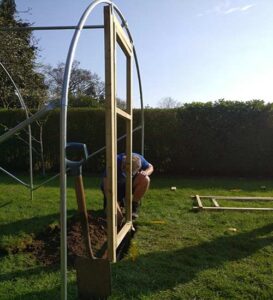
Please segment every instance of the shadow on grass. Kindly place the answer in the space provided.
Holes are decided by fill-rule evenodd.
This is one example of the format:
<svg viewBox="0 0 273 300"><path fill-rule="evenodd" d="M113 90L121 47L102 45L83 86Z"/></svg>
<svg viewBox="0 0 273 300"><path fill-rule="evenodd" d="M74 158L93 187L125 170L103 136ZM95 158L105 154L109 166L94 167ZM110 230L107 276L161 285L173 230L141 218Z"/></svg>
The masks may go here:
<svg viewBox="0 0 273 300"><path fill-rule="evenodd" d="M10 201L6 202L0 205L0 208L2 208L11 204L12 204L13 201Z"/></svg>
<svg viewBox="0 0 273 300"><path fill-rule="evenodd" d="M36 299L45 300L43 299L57 300L61 299L60 288L53 288L55 289L48 290L44 290L27 294L17 296L13 297L12 300L25 300ZM6 299L11 299L10 297ZM76 299L78 298L74 298L72 299Z"/></svg>
<svg viewBox="0 0 273 300"><path fill-rule="evenodd" d="M57 265L55 266L39 266L31 268L21 271L17 271L1 274L0 275L0 282L12 280L20 278L23 278L27 280L33 276L36 275L34 276L40 275L46 272L52 271L56 271L61 267Z"/></svg>
<svg viewBox="0 0 273 300"><path fill-rule="evenodd" d="M7 235L16 235L19 233L24 233L28 234L33 233L35 234L40 232L45 229L48 225L59 220L60 214L52 214L50 215L40 216L27 219L20 220L15 222L11 222L7 224L4 224L0 225L0 241L2 236ZM67 213L68 217L73 215L77 211L73 210L68 210Z"/></svg>
<svg viewBox="0 0 273 300"><path fill-rule="evenodd" d="M16 281L20 278L25 280L27 285L28 280L33 281L33 276L37 277L38 276L44 277L46 273L58 272L61 266L57 265L53 267L47 266L41 266L29 269L22 271L12 272L0 275L0 282L9 281L15 281L15 289L16 287ZM53 299L59 300L61 296L60 287L60 282L61 280L58 275L56 283L54 281L54 288L50 287L39 291L29 292L25 294L16 296L12 295L10 299L8 294L5 299L20 300L39 299L43 300L46 299L55 300ZM77 299L77 291L76 284L68 283L68 299ZM49 280L45 278L45 286Z"/></svg>
<svg viewBox="0 0 273 300"><path fill-rule="evenodd" d="M139 295L146 295L158 291L162 291L173 288L179 284L184 284L193 280L199 272L209 269L218 268L226 262L240 260L249 256L261 249L269 245L273 244L273 237L265 236L273 232L273 223L252 231L231 236L226 236L220 237L212 241L203 243L199 245L180 249L173 251L163 251L149 254L137 257L135 262L125 260L113 266L113 271L114 285L118 296L125 299L138 299Z"/></svg>
<svg viewBox="0 0 273 300"><path fill-rule="evenodd" d="M16 291L16 283L18 279L25 281L26 285L29 280L33 282L33 276L39 276L43 277L46 273L59 271L60 267L59 265L53 266L55 267L49 266L38 266L23 270L4 273L0 275L0 282L4 283L6 281L10 281L14 282L14 291ZM7 294L5 299L11 299L15 300L16 299L20 300L35 299L60 299L60 282L56 282L54 289L49 289L38 291L32 292L22 295L18 295L16 296ZM31 291L31 286L30 289Z"/></svg>
<svg viewBox="0 0 273 300"><path fill-rule="evenodd" d="M7 246L8 248L13 245L1 245L1 239L5 236L12 236L28 234L32 234L36 235L42 233L48 228L50 224L55 223L59 223L60 213L42 216L35 217L27 219L20 220L18 221L0 225L0 256L6 255L8 252L8 250L4 248ZM92 217L96 218L104 216L104 210L90 210ZM77 211L72 209L67 211L68 222L75 216L77 215Z"/></svg>
<svg viewBox="0 0 273 300"><path fill-rule="evenodd" d="M114 295L122 299L138 299L143 295L148 295L155 292L174 288L177 284L184 284L194 280L198 273L210 269L218 268L227 262L240 260L249 256L269 245L273 245L273 237L269 236L273 230L273 223L249 232L228 236L220 237L212 241L203 243L199 245L184 248L172 251L162 251L137 257L136 261L125 260L113 265L113 287ZM22 271L8 273L0 275L0 281L14 280L16 278L30 278L33 276L39 276L58 269L58 266L53 267L46 267L40 266ZM21 295L11 299L59 299L59 284L54 288ZM70 288L71 295L76 293L76 289L73 284Z"/></svg>

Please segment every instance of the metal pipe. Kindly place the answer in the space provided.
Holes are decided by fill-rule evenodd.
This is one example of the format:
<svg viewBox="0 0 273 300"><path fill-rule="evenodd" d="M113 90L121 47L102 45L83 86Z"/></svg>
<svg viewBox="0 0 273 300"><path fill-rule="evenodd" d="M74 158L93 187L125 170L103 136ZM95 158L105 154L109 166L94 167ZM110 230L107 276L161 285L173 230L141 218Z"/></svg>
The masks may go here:
<svg viewBox="0 0 273 300"><path fill-rule="evenodd" d="M0 27L0 31L4 31L8 32L15 31L29 31L27 30L34 31L55 30L74 30L78 28L77 26L30 26L28 27ZM104 25L86 25L81 29L103 29L104 27Z"/></svg>
<svg viewBox="0 0 273 300"><path fill-rule="evenodd" d="M33 162L32 143L32 135L31 126L29 123L28 127L29 143L29 163L30 183L30 194L31 202L33 199ZM11 81L14 87L18 98L22 108L25 110L26 118L27 119L29 119L29 113L26 105L18 87L17 86L11 75L2 63L0 61L0 64L3 69Z"/></svg>
<svg viewBox="0 0 273 300"><path fill-rule="evenodd" d="M42 186L49 182L50 182L56 178L60 176L60 173L59 173L55 175L46 180L40 184L32 188L32 191L34 191L38 189Z"/></svg>
<svg viewBox="0 0 273 300"><path fill-rule="evenodd" d="M52 102L50 102L50 103L46 105L39 111L27 119L23 121L16 126L11 129L10 129L5 133L0 136L0 144L6 140L11 137L16 133L32 123L41 117L45 115L48 111L53 110L56 106L57 105Z"/></svg>
<svg viewBox="0 0 273 300"><path fill-rule="evenodd" d="M1 171L6 174L13 178L15 180L20 183L24 186L28 188L30 188L30 185L24 182L11 173L4 169L5 168L0 167L0 171Z"/></svg>
<svg viewBox="0 0 273 300"><path fill-rule="evenodd" d="M143 157L145 153L144 154L145 148L144 150L145 140L145 122L144 109L143 94L141 78L139 64L138 65L138 60L135 48L134 46L133 50L134 56L137 72L139 87L140 96L141 104L141 130L142 128L141 137L141 153Z"/></svg>
<svg viewBox="0 0 273 300"><path fill-rule="evenodd" d="M1 61L0 64L0 65L5 72L7 76L8 76L12 83L17 93L17 96L21 105L21 106L26 112L27 118L29 115L27 109L27 107L22 97L19 89L16 84L11 75L5 67Z"/></svg>
<svg viewBox="0 0 273 300"><path fill-rule="evenodd" d="M34 187L33 180L33 160L32 143L32 133L31 126L29 123L28 127L29 137L29 164L30 170L29 168L30 176L30 196L32 202L33 200L33 185Z"/></svg>

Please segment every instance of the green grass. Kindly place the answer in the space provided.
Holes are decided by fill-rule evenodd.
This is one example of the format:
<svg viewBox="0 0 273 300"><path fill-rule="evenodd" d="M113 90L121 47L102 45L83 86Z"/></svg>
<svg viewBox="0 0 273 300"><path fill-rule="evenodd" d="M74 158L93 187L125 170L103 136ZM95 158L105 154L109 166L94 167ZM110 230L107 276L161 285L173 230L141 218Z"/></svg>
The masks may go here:
<svg viewBox="0 0 273 300"><path fill-rule="evenodd" d="M137 232L128 256L112 266L113 292L110 299L249 299L273 299L273 212L236 212L232 211L216 212L193 212L191 208L193 204L190 195L273 196L273 181L264 179L245 179L195 178L191 179L179 178L157 178L153 176L151 187L142 204L140 216L137 222ZM29 198L29 192L3 175L0 179L0 247L6 254L0 256L0 299L60 299L60 274L59 268L41 266L31 255L22 253L11 254L10 250L14 245L23 248L26 241L50 224L58 222L59 198L58 181L51 183L35 192L33 202ZM99 187L100 179L95 177L85 177L85 184L89 208L97 210L102 208L102 199ZM77 299L77 294L74 270L68 270L68 299ZM76 209L76 202L74 197L73 182L69 180L68 199L68 215L72 215ZM177 186L177 191L171 191L170 186ZM273 203L265 203L264 206L273 206ZM238 231L230 231L234 227ZM266 190L260 187L266 185ZM226 202L222 204L235 205Z"/></svg>

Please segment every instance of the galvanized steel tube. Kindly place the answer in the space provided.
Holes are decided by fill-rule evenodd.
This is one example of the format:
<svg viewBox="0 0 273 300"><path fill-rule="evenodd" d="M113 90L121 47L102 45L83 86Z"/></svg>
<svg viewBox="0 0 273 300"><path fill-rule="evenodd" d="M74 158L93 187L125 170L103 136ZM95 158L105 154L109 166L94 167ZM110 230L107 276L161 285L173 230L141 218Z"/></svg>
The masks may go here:
<svg viewBox="0 0 273 300"><path fill-rule="evenodd" d="M5 168L0 167L0 171L1 171L9 176L18 182L21 183L21 184L29 189L30 189L30 185L24 182L11 173L4 169Z"/></svg>
<svg viewBox="0 0 273 300"><path fill-rule="evenodd" d="M29 162L30 182L30 195L32 201L33 199L33 164L32 145L32 135L31 126L29 123L28 127L28 131L29 149ZM24 109L26 116L27 119L29 119L29 113L26 105L21 94L19 89L16 84L11 75L7 70L4 65L0 62L0 64L3 69L11 81L15 89L20 103L22 108Z"/></svg>
<svg viewBox="0 0 273 300"><path fill-rule="evenodd" d="M55 108L55 105L51 102L45 106L40 110L36 113L31 116L27 119L23 121L14 127L10 129L5 133L0 136L0 144L6 140L11 137L16 133L29 125L43 116L49 111Z"/></svg>
<svg viewBox="0 0 273 300"><path fill-rule="evenodd" d="M0 31L4 31L8 32L13 31L39 31L58 30L74 30L78 28L75 26L29 26L27 27L4 27L0 28ZM102 29L105 27L102 25L87 25L82 27L84 28L82 29Z"/></svg>

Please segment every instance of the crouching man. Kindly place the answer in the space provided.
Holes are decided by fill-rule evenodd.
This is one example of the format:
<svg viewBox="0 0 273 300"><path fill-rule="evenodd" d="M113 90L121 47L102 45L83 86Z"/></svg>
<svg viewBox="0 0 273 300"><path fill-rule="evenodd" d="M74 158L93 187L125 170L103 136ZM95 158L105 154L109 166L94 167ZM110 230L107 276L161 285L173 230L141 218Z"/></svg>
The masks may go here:
<svg viewBox="0 0 273 300"><path fill-rule="evenodd" d="M149 188L150 182L150 176L154 170L153 165L148 162L142 155L133 152L132 157L132 174L133 178L132 187L133 194L132 205L132 215L133 219L138 218L138 212L142 197L143 197ZM118 209L120 213L120 208L124 207L125 201L126 177L126 155L123 153L117 155L117 178L118 200ZM104 210L107 204L106 197L106 173L101 186L104 197Z"/></svg>

